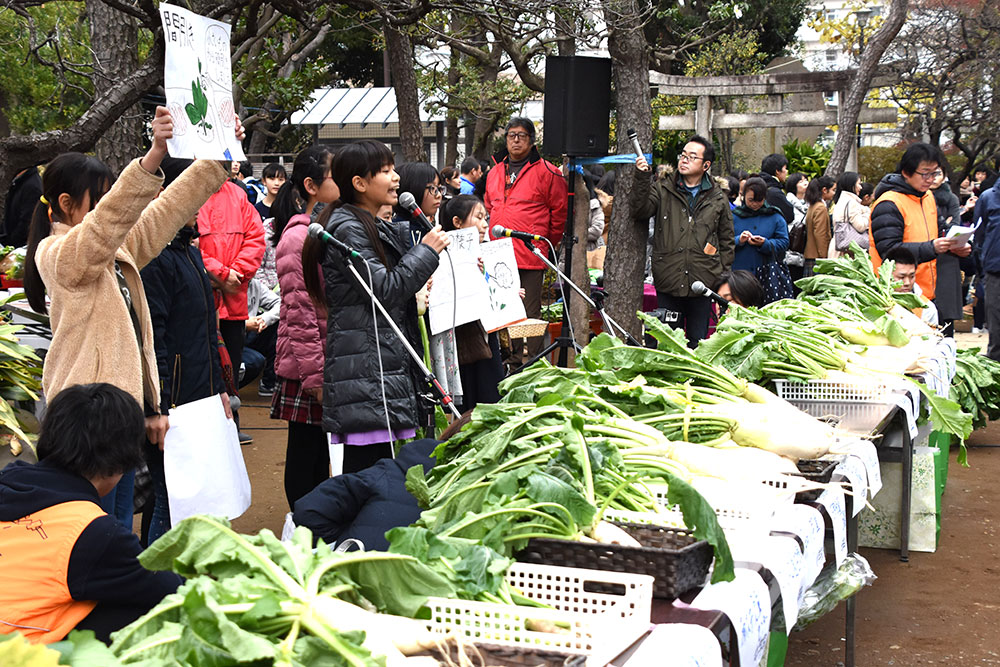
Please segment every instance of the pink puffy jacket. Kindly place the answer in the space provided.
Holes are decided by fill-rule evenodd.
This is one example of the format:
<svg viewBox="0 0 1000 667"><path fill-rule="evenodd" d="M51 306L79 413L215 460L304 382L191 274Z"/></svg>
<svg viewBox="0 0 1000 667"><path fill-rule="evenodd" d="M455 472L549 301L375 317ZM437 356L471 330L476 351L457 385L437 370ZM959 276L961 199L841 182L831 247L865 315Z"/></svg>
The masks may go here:
<svg viewBox="0 0 1000 667"><path fill-rule="evenodd" d="M280 319L278 327L275 366L276 374L280 377L301 382L305 389L322 387L327 326L326 315L317 310L306 289L303 273L302 256L303 245L308 235L309 215L301 214L292 217L287 224L276 247L276 265L281 295ZM320 272L320 268L316 266L311 269Z"/></svg>

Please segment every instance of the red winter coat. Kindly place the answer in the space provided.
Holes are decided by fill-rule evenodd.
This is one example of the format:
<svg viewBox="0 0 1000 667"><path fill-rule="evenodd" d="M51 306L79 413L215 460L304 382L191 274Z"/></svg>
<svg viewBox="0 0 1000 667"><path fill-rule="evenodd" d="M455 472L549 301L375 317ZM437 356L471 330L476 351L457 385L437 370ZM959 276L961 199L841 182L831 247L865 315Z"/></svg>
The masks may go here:
<svg viewBox="0 0 1000 667"><path fill-rule="evenodd" d="M490 229L494 225L547 237L558 250L566 223L568 190L566 180L559 169L539 156L537 148L533 147L525 164L512 186L508 189L507 155L505 150L494 156L494 168L488 173L485 191L485 205L490 217ZM515 239L514 246L518 269L544 269L545 265L526 248L523 242ZM537 242L540 250L546 252L544 242Z"/></svg>
<svg viewBox="0 0 1000 667"><path fill-rule="evenodd" d="M278 327L275 366L276 374L280 377L301 382L306 389L323 387L323 379L327 325L326 314L317 310L306 289L303 272L302 249L308 235L309 215L301 214L292 217L287 224L276 247L276 265L281 295L281 306ZM319 274L322 285L321 268L317 265L311 268Z"/></svg>
<svg viewBox="0 0 1000 667"><path fill-rule="evenodd" d="M265 248L264 233L260 215L248 201L245 190L228 181L200 208L198 215L199 245L207 271L223 283L232 269L244 277L238 293L226 293L215 289L216 303L221 320L248 320L247 287L261 264Z"/></svg>

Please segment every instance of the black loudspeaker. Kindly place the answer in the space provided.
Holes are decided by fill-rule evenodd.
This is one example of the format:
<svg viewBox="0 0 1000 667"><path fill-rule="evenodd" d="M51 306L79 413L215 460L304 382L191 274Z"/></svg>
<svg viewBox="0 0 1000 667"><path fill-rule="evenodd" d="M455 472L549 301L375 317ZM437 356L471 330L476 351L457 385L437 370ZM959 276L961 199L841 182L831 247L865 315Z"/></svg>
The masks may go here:
<svg viewBox="0 0 1000 667"><path fill-rule="evenodd" d="M573 157L606 156L609 148L611 84L611 59L575 56L547 56L546 61L544 112L543 153L553 155L567 155Z"/></svg>

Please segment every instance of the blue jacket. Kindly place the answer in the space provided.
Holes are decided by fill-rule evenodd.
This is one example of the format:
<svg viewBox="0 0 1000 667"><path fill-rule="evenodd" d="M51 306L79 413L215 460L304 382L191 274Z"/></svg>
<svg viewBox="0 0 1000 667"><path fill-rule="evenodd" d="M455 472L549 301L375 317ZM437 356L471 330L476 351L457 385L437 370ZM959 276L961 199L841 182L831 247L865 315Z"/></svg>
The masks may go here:
<svg viewBox="0 0 1000 667"><path fill-rule="evenodd" d="M326 480L296 502L293 520L296 525L308 527L316 537L331 545L353 538L361 541L367 550L387 550L389 546L384 534L393 527L410 525L420 517L421 509L416 500L405 488L406 470L416 465L422 465L426 474L434 466L434 460L430 455L438 444L436 440L426 439L412 442L403 446L395 459L383 459L361 472L336 476Z"/></svg>
<svg viewBox="0 0 1000 667"><path fill-rule="evenodd" d="M752 272L758 267L774 261L782 261L789 244L787 224L783 215L777 208L765 203L757 212L745 206L739 206L733 210L733 218L736 247L732 270L747 270ZM748 243L740 244L739 239L743 231L749 231L753 234L764 237L766 241L759 247Z"/></svg>
<svg viewBox="0 0 1000 667"><path fill-rule="evenodd" d="M153 329L155 351L160 381L161 414L168 414L169 408L202 399L224 391L219 355L215 305L210 282L198 249L191 245L195 229L184 227L164 250L141 271Z"/></svg>
<svg viewBox="0 0 1000 667"><path fill-rule="evenodd" d="M982 194L975 206L973 218L974 224L981 219L982 225L980 231L983 239L981 251L981 258L984 270L988 273L1000 273L1000 189L996 185Z"/></svg>
<svg viewBox="0 0 1000 667"><path fill-rule="evenodd" d="M464 176L460 176L460 194L475 194L476 184L468 180Z"/></svg>

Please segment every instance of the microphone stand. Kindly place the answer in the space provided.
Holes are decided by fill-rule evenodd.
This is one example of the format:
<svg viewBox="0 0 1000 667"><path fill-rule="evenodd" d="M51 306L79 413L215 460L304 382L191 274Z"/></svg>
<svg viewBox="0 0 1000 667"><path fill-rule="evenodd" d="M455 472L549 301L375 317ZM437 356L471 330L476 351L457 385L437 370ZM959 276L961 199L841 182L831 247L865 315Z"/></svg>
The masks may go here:
<svg viewBox="0 0 1000 667"><path fill-rule="evenodd" d="M425 364L421 357L412 346L398 326L391 317L381 302L375 295L373 289L363 278L350 259L351 253L335 245L330 245L339 251L344 257L344 262L347 268L371 299L414 362L423 374L425 380L431 387L443 407L450 410L454 417L460 418L461 414L456 407L453 398L441 385L434 374ZM363 257L357 255L362 261L366 261Z"/></svg>
<svg viewBox="0 0 1000 667"><path fill-rule="evenodd" d="M643 346L632 335L608 315L603 305L604 297L599 297L596 301L575 283L529 241L523 240L531 252L550 268L570 287L592 308L596 310L604 323L604 329L618 338L619 333L624 336L625 342L634 346ZM568 311L564 303L564 315ZM539 355L544 356L547 351Z"/></svg>

